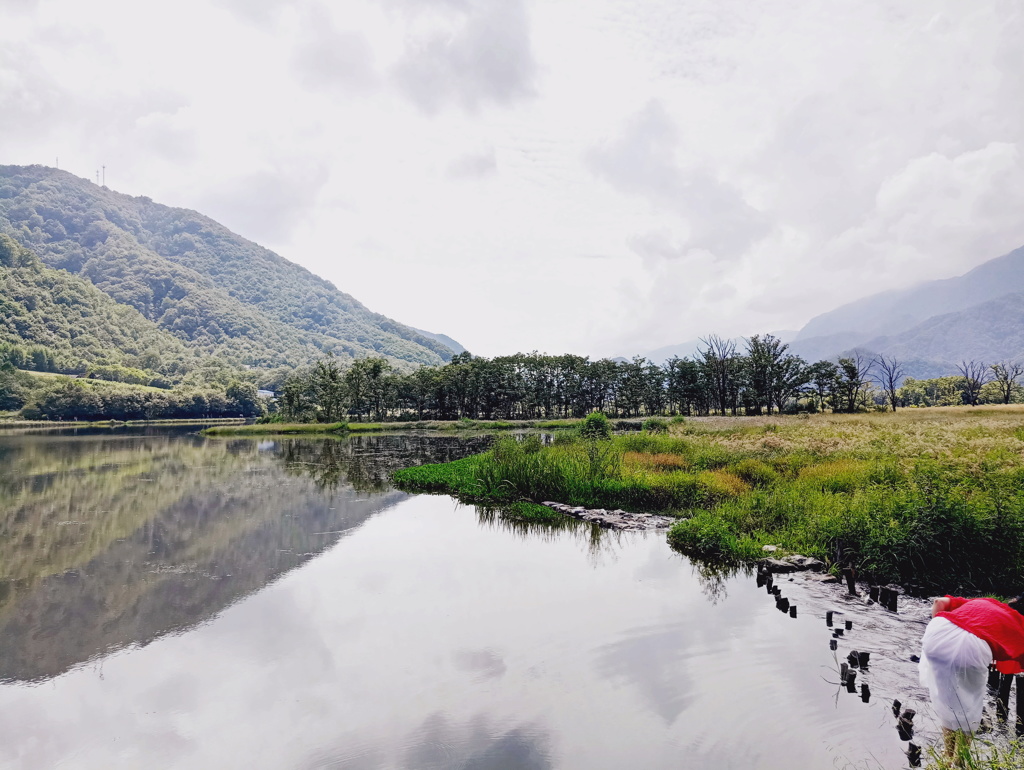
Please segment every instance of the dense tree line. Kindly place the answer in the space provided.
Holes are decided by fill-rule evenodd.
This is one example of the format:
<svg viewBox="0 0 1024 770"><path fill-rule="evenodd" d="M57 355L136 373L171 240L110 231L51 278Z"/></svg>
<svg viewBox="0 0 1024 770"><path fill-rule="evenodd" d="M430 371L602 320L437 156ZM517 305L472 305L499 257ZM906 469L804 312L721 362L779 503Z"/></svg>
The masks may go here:
<svg viewBox="0 0 1024 770"><path fill-rule="evenodd" d="M250 384L235 382L223 390L189 390L161 391L133 388L96 387L76 380L63 380L57 386L43 390L30 397L22 410L23 416L29 419L70 421L75 420L108 420L195 419L250 417L262 416L264 409L255 387ZM2 384L4 371L0 368L0 401L2 401Z"/></svg>
<svg viewBox="0 0 1024 770"><path fill-rule="evenodd" d="M463 352L441 367L422 367L408 374L398 373L382 358L360 359L345 367L330 356L285 378L277 397L281 419L335 421L346 418L358 420L555 419L581 417L593 411L624 418L656 415L763 414L830 409L839 412L853 412L874 407L877 392L871 379L871 363L858 356L810 364L789 352L787 345L771 335L754 335L740 347L734 342L710 336L694 358L672 358L662 366L638 357L630 361L588 358L572 355L519 354L485 359Z"/></svg>

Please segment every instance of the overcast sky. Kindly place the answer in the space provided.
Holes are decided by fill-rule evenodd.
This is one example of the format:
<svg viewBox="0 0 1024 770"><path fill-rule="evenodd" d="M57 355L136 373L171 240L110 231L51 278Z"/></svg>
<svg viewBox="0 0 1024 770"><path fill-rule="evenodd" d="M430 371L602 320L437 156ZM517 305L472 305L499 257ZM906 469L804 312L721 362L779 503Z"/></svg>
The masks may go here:
<svg viewBox="0 0 1024 770"><path fill-rule="evenodd" d="M800 326L816 314L880 290L958 274L1024 244L1024 17L1019 0L823 3L816 0L349 0L178 0L168 3L109 0L0 0L0 164L52 164L91 179L102 164L112 189L199 211L330 280L371 308L413 326L449 334L482 356L535 350L597 356L639 353L713 332L731 336Z"/></svg>

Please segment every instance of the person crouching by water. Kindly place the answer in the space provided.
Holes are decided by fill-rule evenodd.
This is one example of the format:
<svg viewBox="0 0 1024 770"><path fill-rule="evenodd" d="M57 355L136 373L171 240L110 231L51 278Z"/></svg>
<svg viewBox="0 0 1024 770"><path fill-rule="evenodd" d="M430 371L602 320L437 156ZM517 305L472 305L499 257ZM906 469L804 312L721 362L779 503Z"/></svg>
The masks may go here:
<svg viewBox="0 0 1024 770"><path fill-rule="evenodd" d="M945 752L948 757L961 762L973 735L980 725L989 666L994 661L1000 673L1013 674L1024 672L1024 594L1007 604L991 598L966 599L947 595L934 600L930 620L923 637L919 668L921 684L929 689L931 701L943 730Z"/></svg>

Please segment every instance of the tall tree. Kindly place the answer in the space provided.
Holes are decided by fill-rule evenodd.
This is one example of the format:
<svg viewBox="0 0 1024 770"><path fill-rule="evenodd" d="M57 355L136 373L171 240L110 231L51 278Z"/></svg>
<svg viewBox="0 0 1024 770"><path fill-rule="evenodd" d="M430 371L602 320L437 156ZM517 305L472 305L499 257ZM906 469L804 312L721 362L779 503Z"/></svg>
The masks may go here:
<svg viewBox="0 0 1024 770"><path fill-rule="evenodd" d="M898 393L904 374L902 364L893 357L888 357L881 355L874 360L874 364L878 372L878 381L880 386L885 393L893 412L897 410Z"/></svg>
<svg viewBox="0 0 1024 770"><path fill-rule="evenodd" d="M325 422L331 423L339 421L343 415L346 401L346 385L344 376L334 355L330 355L317 361L310 376L310 386L317 404L320 409L320 418Z"/></svg>
<svg viewBox="0 0 1024 770"><path fill-rule="evenodd" d="M701 338L704 348L698 351L699 360L709 382L716 406L723 416L728 409L736 414L739 391L739 364L735 342L711 334L708 338Z"/></svg>
<svg viewBox="0 0 1024 770"><path fill-rule="evenodd" d="M971 406L977 406L982 387L988 380L989 372L984 362L964 361L957 367L964 379L964 401Z"/></svg>
<svg viewBox="0 0 1024 770"><path fill-rule="evenodd" d="M1003 362L992 364L989 368L992 374L992 380L996 385L1004 404L1009 404L1012 398L1017 379L1024 373L1024 367L1019 362Z"/></svg>
<svg viewBox="0 0 1024 770"><path fill-rule="evenodd" d="M838 369L837 392L842 403L840 411L853 413L866 404L867 398L867 392L870 385L869 377L872 369L872 361L863 356L859 351L855 351L849 356L838 359Z"/></svg>

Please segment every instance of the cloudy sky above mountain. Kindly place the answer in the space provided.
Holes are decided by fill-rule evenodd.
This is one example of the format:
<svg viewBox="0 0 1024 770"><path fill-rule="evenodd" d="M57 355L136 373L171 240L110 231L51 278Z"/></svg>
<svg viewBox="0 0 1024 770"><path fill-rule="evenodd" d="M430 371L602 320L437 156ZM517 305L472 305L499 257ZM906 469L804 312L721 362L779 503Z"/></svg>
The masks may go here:
<svg viewBox="0 0 1024 770"><path fill-rule="evenodd" d="M824 3L807 0L426 0L326 1L218 0L150 4L120 0L0 0L0 164L52 164L93 180L101 165L112 189L200 211L330 280L375 310L411 325L449 334L480 355L534 350L601 355L638 353L712 332L730 336L800 326L814 315L869 293L960 273L1024 243L1024 11L1016 0Z"/></svg>

